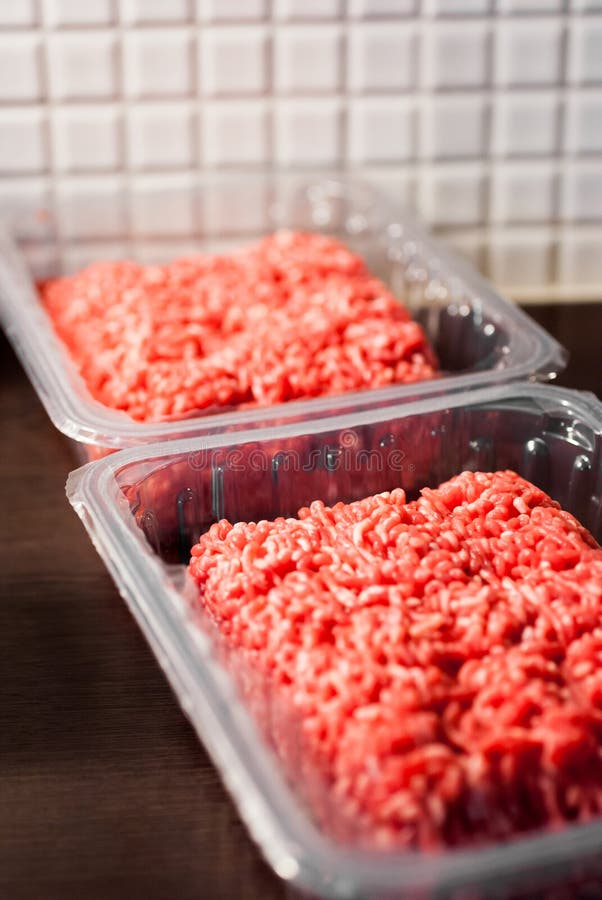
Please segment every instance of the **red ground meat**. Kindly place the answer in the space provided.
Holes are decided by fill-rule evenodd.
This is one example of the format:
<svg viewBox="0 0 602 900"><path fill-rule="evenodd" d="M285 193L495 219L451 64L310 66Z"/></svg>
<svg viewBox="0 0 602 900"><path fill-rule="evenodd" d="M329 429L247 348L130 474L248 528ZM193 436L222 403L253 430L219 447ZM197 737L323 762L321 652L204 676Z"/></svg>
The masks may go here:
<svg viewBox="0 0 602 900"><path fill-rule="evenodd" d="M463 474L407 503L402 489L327 508L318 500L293 518L232 525L225 520L213 525L192 550L190 570L199 587L199 599L231 646L252 660L300 717L306 750L325 762L331 797L341 815L360 823L378 845L400 844L422 849L508 839L529 829L588 819L602 808L602 552L588 532L543 492L511 471Z"/></svg>
<svg viewBox="0 0 602 900"><path fill-rule="evenodd" d="M99 262L72 276L48 280L40 285L40 294L56 330L69 349L93 396L105 405L125 411L135 419L147 421L183 416L197 410L236 405L271 405L282 401L433 378L437 362L420 326L409 319L407 311L381 281L372 276L361 259L332 238L314 234L279 232L231 255L181 259L164 266L143 266L130 262Z"/></svg>

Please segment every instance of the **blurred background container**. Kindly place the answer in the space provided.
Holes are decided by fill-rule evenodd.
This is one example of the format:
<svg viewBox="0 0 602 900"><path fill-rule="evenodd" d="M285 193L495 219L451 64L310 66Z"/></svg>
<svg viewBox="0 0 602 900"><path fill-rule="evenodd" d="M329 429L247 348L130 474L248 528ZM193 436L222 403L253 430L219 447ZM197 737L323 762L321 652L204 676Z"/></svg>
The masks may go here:
<svg viewBox="0 0 602 900"><path fill-rule="evenodd" d="M123 241L141 229L162 231L164 190L192 188L199 172L231 173L264 170L361 170L389 194L410 207L519 301L599 299L602 294L602 0L258 0L1 0L0 5L0 204L3 209L59 201L81 207L82 196L102 196L104 215L70 227L85 230L101 256L121 255Z"/></svg>

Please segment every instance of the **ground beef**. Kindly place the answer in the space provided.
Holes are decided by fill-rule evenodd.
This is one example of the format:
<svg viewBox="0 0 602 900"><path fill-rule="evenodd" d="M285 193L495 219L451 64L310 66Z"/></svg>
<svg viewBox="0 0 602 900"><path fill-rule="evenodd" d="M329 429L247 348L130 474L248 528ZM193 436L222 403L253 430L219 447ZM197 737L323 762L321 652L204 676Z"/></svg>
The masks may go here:
<svg viewBox="0 0 602 900"><path fill-rule="evenodd" d="M105 405L127 412L135 420L156 421L225 406L260 405L433 378L437 362L421 328L382 282L370 274L363 261L334 239L315 234L279 232L231 255L181 259L164 266L144 266L129 262L99 262L72 276L53 279L40 284L40 295L58 333L66 344L93 396Z"/></svg>
<svg viewBox="0 0 602 900"><path fill-rule="evenodd" d="M329 508L317 500L293 518L232 525L225 520L213 525L192 550L190 572L198 584L200 601L230 645L249 659L301 719L304 751L325 763L331 799L342 816L362 824L375 844L430 848L504 840L531 829L590 818L602 808L602 551L578 521L536 487L509 470L492 473L464 473L408 503L401 489ZM281 755L290 754L292 742L281 742Z"/></svg>

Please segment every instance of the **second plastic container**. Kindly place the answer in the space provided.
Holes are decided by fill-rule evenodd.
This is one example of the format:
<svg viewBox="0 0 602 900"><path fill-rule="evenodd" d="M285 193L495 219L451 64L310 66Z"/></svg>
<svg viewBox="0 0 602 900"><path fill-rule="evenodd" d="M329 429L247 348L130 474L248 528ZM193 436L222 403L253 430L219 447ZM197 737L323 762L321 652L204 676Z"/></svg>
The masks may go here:
<svg viewBox="0 0 602 900"><path fill-rule="evenodd" d="M199 184L197 192L165 193L158 221L135 215L138 229L107 241L94 237L96 227L102 232L108 212L104 197L80 198L22 218L0 237L0 319L54 424L80 446L84 455L93 456L112 450L194 434L212 433L329 414L521 379L549 380L563 368L565 356L559 345L530 318L499 295L489 283L366 184L340 176L313 179L273 175L239 179L217 179ZM106 254L158 262L186 253L209 252L240 246L278 228L315 231L337 236L365 259L371 269L406 303L411 313L423 325L440 358L443 378L418 384L401 385L258 408L193 415L182 420L154 423L141 423L94 400L53 329L35 291L34 279L66 273ZM137 196L125 193L123 203L135 214L138 209Z"/></svg>

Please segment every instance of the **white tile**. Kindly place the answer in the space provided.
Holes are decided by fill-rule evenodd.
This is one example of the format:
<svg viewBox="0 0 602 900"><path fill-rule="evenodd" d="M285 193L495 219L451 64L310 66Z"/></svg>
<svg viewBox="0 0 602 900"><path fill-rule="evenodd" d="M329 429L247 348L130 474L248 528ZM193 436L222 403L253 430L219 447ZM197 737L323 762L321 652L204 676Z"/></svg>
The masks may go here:
<svg viewBox="0 0 602 900"><path fill-rule="evenodd" d="M583 92L572 97L567 101L567 125L565 131L566 145L569 152L580 154L589 154L602 153L602 93L591 94Z"/></svg>
<svg viewBox="0 0 602 900"><path fill-rule="evenodd" d="M579 12L597 11L602 9L602 0L569 0L570 9Z"/></svg>
<svg viewBox="0 0 602 900"><path fill-rule="evenodd" d="M385 200L397 210L406 211L414 211L416 204L416 180L412 172L395 167L391 169L372 169L362 166L357 177L366 179L377 188Z"/></svg>
<svg viewBox="0 0 602 900"><path fill-rule="evenodd" d="M133 168L145 170L185 168L193 164L192 129L192 112L189 105L175 102L159 104L139 104L130 109L127 121L127 139L129 162Z"/></svg>
<svg viewBox="0 0 602 900"><path fill-rule="evenodd" d="M61 178L56 182L57 216L61 233L65 239L112 238L124 238L126 231L123 182L120 176L98 175L93 177Z"/></svg>
<svg viewBox="0 0 602 900"><path fill-rule="evenodd" d="M496 81L501 84L513 86L528 86L551 85L559 83L561 76L562 41L564 30L561 22L541 20L527 22L518 20L516 21L498 23L496 30Z"/></svg>
<svg viewBox="0 0 602 900"><path fill-rule="evenodd" d="M158 265L165 264L179 258L195 256L202 252L198 239L191 239L172 237L152 238L141 237L139 241L133 241L130 257L142 264Z"/></svg>
<svg viewBox="0 0 602 900"><path fill-rule="evenodd" d="M563 190L563 217L572 221L595 221L602 220L602 163L591 163L580 162L577 166L572 167L565 172Z"/></svg>
<svg viewBox="0 0 602 900"><path fill-rule="evenodd" d="M200 215L203 234L215 239L234 234L239 235L248 235L254 239L266 231L270 225L268 212L270 204L268 185L264 181L237 182L229 183L216 178L202 189L200 197Z"/></svg>
<svg viewBox="0 0 602 900"><path fill-rule="evenodd" d="M51 214L49 178L41 177L20 177L0 178L0 205L3 220L8 221L18 238L26 242L20 246L26 264L35 279L49 277L59 272L56 243L53 239L55 231Z"/></svg>
<svg viewBox="0 0 602 900"><path fill-rule="evenodd" d="M19 216L20 221L25 222L30 221L32 229L36 234L40 223L39 210L43 213L41 222L45 218L44 213L49 204L50 189L47 177L23 177L7 179L0 179L0 204L3 214L7 213L12 216Z"/></svg>
<svg viewBox="0 0 602 900"><path fill-rule="evenodd" d="M196 231L196 180L194 176L186 175L172 175L165 174L158 176L135 176L132 180L131 206L130 211L131 216L132 234L134 238L150 235L162 235L191 236Z"/></svg>
<svg viewBox="0 0 602 900"><path fill-rule="evenodd" d="M557 151L559 115L558 102L555 95L514 93L499 98L493 106L493 143L494 153L506 156L537 156L552 155Z"/></svg>
<svg viewBox="0 0 602 900"><path fill-rule="evenodd" d="M481 272L485 271L485 242L486 238L484 234L480 229L460 230L452 228L443 232L442 236L445 240L456 252L459 255L465 259Z"/></svg>
<svg viewBox="0 0 602 900"><path fill-rule="evenodd" d="M341 35L339 27L323 23L319 28L308 26L285 27L276 32L274 40L274 84L278 92L293 93L336 92L340 85L341 67Z"/></svg>
<svg viewBox="0 0 602 900"><path fill-rule="evenodd" d="M164 29L140 30L127 33L124 38L124 76L126 93L130 96L140 98L188 96L192 88L191 51L191 41L189 32L185 29Z"/></svg>
<svg viewBox="0 0 602 900"><path fill-rule="evenodd" d="M602 282L602 254L600 248L601 243L599 232L594 234L577 231L570 231L563 235L560 242L559 251L558 279L561 284L576 285L590 285L599 287Z"/></svg>
<svg viewBox="0 0 602 900"><path fill-rule="evenodd" d="M19 102L39 99L41 92L39 61L40 42L34 34L12 34L6 33L0 36L0 102Z"/></svg>
<svg viewBox="0 0 602 900"><path fill-rule="evenodd" d="M116 64L116 43L114 35L109 32L96 31L92 32L53 34L48 39L49 81L49 93L54 99L63 100L106 99L114 97L117 91Z"/></svg>
<svg viewBox="0 0 602 900"><path fill-rule="evenodd" d="M381 18L401 16L412 16L416 11L416 0L348 0L348 4L349 14L355 18Z"/></svg>
<svg viewBox="0 0 602 900"><path fill-rule="evenodd" d="M324 19L334 19L338 17L340 12L341 6L340 0L274 0L274 14L277 19L294 19L298 20L309 19L321 20Z"/></svg>
<svg viewBox="0 0 602 900"><path fill-rule="evenodd" d="M333 165L340 161L341 151L341 105L335 100L326 99L313 101L295 100L278 102L275 113L275 154L277 163L285 165Z"/></svg>
<svg viewBox="0 0 602 900"><path fill-rule="evenodd" d="M564 0L497 0L496 5L497 10L502 13L519 14L557 13L563 11L565 4Z"/></svg>
<svg viewBox="0 0 602 900"><path fill-rule="evenodd" d="M406 98L376 99L369 98L355 101L351 104L348 112L349 130L349 159L355 163L369 163L398 162L414 158L416 154L416 114L414 101Z"/></svg>
<svg viewBox="0 0 602 900"><path fill-rule="evenodd" d="M119 128L119 113L114 106L65 106L55 109L52 118L52 132L54 161L58 170L66 172L78 172L110 170L117 169L121 162L121 154Z"/></svg>
<svg viewBox="0 0 602 900"><path fill-rule="evenodd" d="M240 103L213 103L205 105L201 125L201 133L204 161L211 166L257 165L269 163L268 130L268 116L266 104L262 101L247 100Z"/></svg>
<svg viewBox="0 0 602 900"><path fill-rule="evenodd" d="M483 174L476 165L469 168L461 168L446 169L442 167L431 169L424 174L419 184L418 199L418 207L421 214L429 223L440 226L475 226L483 223L485 184Z"/></svg>
<svg viewBox="0 0 602 900"><path fill-rule="evenodd" d="M189 21L191 13L191 0L140 0L120 0L120 9L122 21L127 25L148 24L180 24Z"/></svg>
<svg viewBox="0 0 602 900"><path fill-rule="evenodd" d="M34 173L44 171L47 166L47 149L45 116L38 109L18 109L0 109L0 174Z"/></svg>
<svg viewBox="0 0 602 900"><path fill-rule="evenodd" d="M492 0L423 0L427 13L438 16L449 16L460 15L464 16L473 15L484 15L491 11Z"/></svg>
<svg viewBox="0 0 602 900"><path fill-rule="evenodd" d="M9 222L19 240L25 241L20 248L27 266L35 279L52 276L58 272L57 248L54 239L56 235L50 204L51 192L50 179L45 176L33 176L20 174L7 177L0 177L0 206L3 222Z"/></svg>
<svg viewBox="0 0 602 900"><path fill-rule="evenodd" d="M488 261L489 276L498 284L507 287L525 287L546 285L552 281L553 241L550 232L545 229L528 230L516 229L509 233L492 235L489 248Z"/></svg>
<svg viewBox="0 0 602 900"><path fill-rule="evenodd" d="M575 82L590 84L602 82L602 20L595 18L572 22L569 46L569 71L571 80Z"/></svg>
<svg viewBox="0 0 602 900"><path fill-rule="evenodd" d="M203 32L199 51L201 91L209 95L249 95L263 93L267 86L267 32L262 26L245 26L247 27L212 28Z"/></svg>
<svg viewBox="0 0 602 900"><path fill-rule="evenodd" d="M408 90L414 85L416 77L417 49L417 38L415 29L411 25L400 24L363 23L351 27L348 44L347 65L348 72L347 79L350 90L359 92Z"/></svg>
<svg viewBox="0 0 602 900"><path fill-rule="evenodd" d="M540 164L506 166L494 169L491 178L491 221L502 224L547 222L555 218L557 175L554 164Z"/></svg>
<svg viewBox="0 0 602 900"><path fill-rule="evenodd" d="M53 27L90 26L105 26L111 24L114 19L113 0L43 0L43 10L45 23Z"/></svg>
<svg viewBox="0 0 602 900"><path fill-rule="evenodd" d="M483 155L486 149L488 103L480 97L451 97L434 96L421 105L422 110L421 121L421 157L445 160L446 159L475 158Z"/></svg>
<svg viewBox="0 0 602 900"><path fill-rule="evenodd" d="M21 27L34 25L36 22L36 9L34 0L3 0L0 4L0 27Z"/></svg>
<svg viewBox="0 0 602 900"><path fill-rule="evenodd" d="M426 86L438 89L476 88L485 86L489 81L489 54L490 38L488 26L480 22L451 22L436 22L425 32L423 52L424 79Z"/></svg>
<svg viewBox="0 0 602 900"><path fill-rule="evenodd" d="M131 258L130 248L126 241L97 240L93 241L79 242L67 245L62 252L63 271L68 274L80 271L84 268L100 260L108 261L113 260L117 261Z"/></svg>
<svg viewBox="0 0 602 900"><path fill-rule="evenodd" d="M202 21L230 22L243 21L257 21L266 17L266 0L199 0L199 15Z"/></svg>

